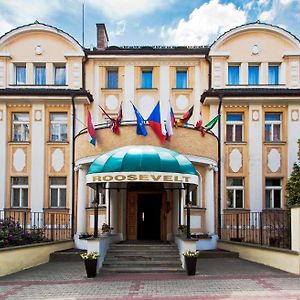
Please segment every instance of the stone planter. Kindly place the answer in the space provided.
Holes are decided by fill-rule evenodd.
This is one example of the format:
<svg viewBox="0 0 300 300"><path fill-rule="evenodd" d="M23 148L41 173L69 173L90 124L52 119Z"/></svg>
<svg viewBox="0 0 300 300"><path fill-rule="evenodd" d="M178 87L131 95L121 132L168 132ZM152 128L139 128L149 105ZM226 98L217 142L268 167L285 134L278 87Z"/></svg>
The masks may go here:
<svg viewBox="0 0 300 300"><path fill-rule="evenodd" d="M84 260L86 272L88 278L91 278L96 277L97 273L97 259L90 259L92 260L86 259L88 260Z"/></svg>
<svg viewBox="0 0 300 300"><path fill-rule="evenodd" d="M187 274L187 275L192 276L190 275L195 275L196 271L197 261L197 257L188 257L186 256L184 257L185 261L185 267Z"/></svg>

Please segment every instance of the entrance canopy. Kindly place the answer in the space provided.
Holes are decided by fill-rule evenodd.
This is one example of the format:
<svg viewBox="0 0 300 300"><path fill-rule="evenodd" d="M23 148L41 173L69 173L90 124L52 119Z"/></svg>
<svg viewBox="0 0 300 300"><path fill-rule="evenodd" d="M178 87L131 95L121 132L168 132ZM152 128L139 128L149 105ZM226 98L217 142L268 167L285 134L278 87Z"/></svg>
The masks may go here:
<svg viewBox="0 0 300 300"><path fill-rule="evenodd" d="M145 145L135 145L133 146L128 146L116 149L103 154L96 158L89 168L86 178L86 183L93 188L95 188L96 184L103 183L141 182L163 183L174 184L187 184L198 185L198 177L195 169L192 163L183 155L174 151L165 148Z"/></svg>

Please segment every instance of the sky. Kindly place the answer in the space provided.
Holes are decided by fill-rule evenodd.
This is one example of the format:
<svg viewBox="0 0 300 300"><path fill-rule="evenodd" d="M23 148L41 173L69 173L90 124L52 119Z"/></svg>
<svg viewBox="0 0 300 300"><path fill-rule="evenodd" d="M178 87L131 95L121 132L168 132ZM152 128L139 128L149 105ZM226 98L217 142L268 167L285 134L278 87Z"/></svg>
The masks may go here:
<svg viewBox="0 0 300 300"><path fill-rule="evenodd" d="M96 45L96 23L105 23L109 37L109 45L126 46L178 45L197 46L210 45L216 38L229 29L246 23L259 21L280 26L294 34L300 39L300 0L172 0L0 0L0 35L16 27L37 21L51 25L63 30L73 36L79 43L83 45L82 30L82 8L84 3L84 46L88 48Z"/></svg>

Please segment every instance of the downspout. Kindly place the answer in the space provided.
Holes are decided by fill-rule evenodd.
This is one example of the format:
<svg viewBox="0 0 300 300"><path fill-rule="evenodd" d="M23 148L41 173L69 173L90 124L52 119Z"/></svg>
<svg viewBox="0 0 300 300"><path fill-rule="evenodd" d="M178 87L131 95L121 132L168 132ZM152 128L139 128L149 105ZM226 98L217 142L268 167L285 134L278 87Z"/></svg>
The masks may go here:
<svg viewBox="0 0 300 300"><path fill-rule="evenodd" d="M220 116L218 123L218 139L217 137L218 145L218 163L217 161L218 169L218 174L217 178L218 182L217 199L218 205L218 234L220 239L221 237L221 143L220 139L221 133L221 118ZM218 115L221 115L222 97L224 96L220 95L219 96L219 102L218 111Z"/></svg>
<svg viewBox="0 0 300 300"><path fill-rule="evenodd" d="M72 191L72 197L71 201L72 205L71 222L71 234L73 239L75 231L74 225L75 227L75 196L74 192L75 184L75 124L76 118L75 99L75 94L73 93L71 94L72 104L72 151L71 157L72 161L72 173L71 171L72 177L71 185Z"/></svg>
<svg viewBox="0 0 300 300"><path fill-rule="evenodd" d="M86 87L85 80L85 66L88 60L86 53L84 51L85 55L82 61L82 88L84 91Z"/></svg>
<svg viewBox="0 0 300 300"><path fill-rule="evenodd" d="M209 55L205 55L205 59L208 63L209 67L208 78L208 90L212 89L211 88L212 78L211 80L212 66L211 61L208 56Z"/></svg>

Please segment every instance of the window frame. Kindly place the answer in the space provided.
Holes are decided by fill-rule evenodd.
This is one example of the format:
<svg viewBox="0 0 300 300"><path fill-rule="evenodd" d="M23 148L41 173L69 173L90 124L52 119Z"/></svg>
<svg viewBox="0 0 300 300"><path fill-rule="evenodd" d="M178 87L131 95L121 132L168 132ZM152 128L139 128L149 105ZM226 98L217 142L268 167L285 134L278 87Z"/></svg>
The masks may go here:
<svg viewBox="0 0 300 300"><path fill-rule="evenodd" d="M93 203L96 196L96 190L91 188L90 187L89 200L91 201L89 201L91 208L93 205ZM106 205L106 198L104 193L100 193L99 191L99 206L101 207L105 207Z"/></svg>
<svg viewBox="0 0 300 300"><path fill-rule="evenodd" d="M16 142L29 142L30 138L30 113L26 111L15 111L11 112L11 141ZM23 139L22 137L19 141L19 139L15 139L16 134L15 133L15 125L21 125L22 131L22 136L26 136L26 134L23 134L26 132L26 128L25 125L27 125L28 131L27 138ZM17 114L26 114L28 117L28 121L22 121L14 120L14 115Z"/></svg>
<svg viewBox="0 0 300 300"><path fill-rule="evenodd" d="M269 64L268 67L268 84L271 85L279 85L280 81L280 64ZM273 68L271 67L276 67L277 69L277 82L273 83L270 83L270 68Z"/></svg>
<svg viewBox="0 0 300 300"><path fill-rule="evenodd" d="M244 141L244 125L245 127L244 120L244 112L226 112L226 141L228 143L240 143ZM227 119L227 115L241 115L242 117L242 121L228 121ZM241 125L242 127L242 135L241 140L238 140L237 142L236 133L236 126L238 126ZM228 131L227 127L228 125L231 126L233 126L232 131L232 140L229 141L228 138Z"/></svg>
<svg viewBox="0 0 300 300"><path fill-rule="evenodd" d="M251 86L255 86L260 84L260 64L249 64L248 67L248 85ZM250 71L251 68L257 68L257 81L254 83L250 83L249 79Z"/></svg>
<svg viewBox="0 0 300 300"><path fill-rule="evenodd" d="M142 68L141 71L141 89L153 89L153 68ZM144 85L143 74L148 74L146 73L151 73L151 86L148 86Z"/></svg>
<svg viewBox="0 0 300 300"><path fill-rule="evenodd" d="M34 84L38 86L45 86L47 84L46 75L47 71L46 73L46 64L36 64L38 65L34 65ZM37 79L37 71L38 69L42 69L44 70L43 79L41 82L38 82Z"/></svg>
<svg viewBox="0 0 300 300"><path fill-rule="evenodd" d="M227 209L244 209L245 207L245 178L243 177L226 177L226 205ZM236 192L237 190L242 191L242 207L236 207ZM235 185L228 185L228 179L240 179L242 180L242 184L241 186ZM230 189L231 190L233 191L233 202L232 207L229 207L228 193Z"/></svg>
<svg viewBox="0 0 300 300"><path fill-rule="evenodd" d="M240 85L240 64L236 63L230 63L232 64L228 64L227 71L227 84L230 85ZM231 74L230 69L232 68L237 68L238 70L238 82L230 82L230 72Z"/></svg>
<svg viewBox="0 0 300 300"><path fill-rule="evenodd" d="M25 63L23 64L15 64L15 80L14 84L17 85L26 85L27 80L26 71L26 65ZM18 69L21 68L25 70L25 81L23 82L18 82Z"/></svg>
<svg viewBox="0 0 300 300"><path fill-rule="evenodd" d="M275 177L271 178L266 178L265 181L265 208L268 209L282 209L283 203L282 190L283 192L282 185L282 178L278 178ZM274 207L274 192L275 190L280 191L280 207ZM270 180L280 180L280 186L267 185L267 181ZM268 207L267 204L267 191L271 191L271 196L270 203L271 207Z"/></svg>
<svg viewBox="0 0 300 300"><path fill-rule="evenodd" d="M177 68L175 74L175 83L176 89L187 89L188 87L188 82L189 78L188 73L188 69L184 68L186 69L181 68ZM180 85L179 87L177 75L180 73L185 73L185 85L181 86Z"/></svg>
<svg viewBox="0 0 300 300"><path fill-rule="evenodd" d="M28 201L29 197L28 192L29 188L28 187L28 176L12 176L11 179L11 207L14 208L28 208ZM13 184L13 179L15 178L26 178L27 180L27 184ZM19 205L17 206L14 205L14 189L18 189L19 191ZM23 193L21 192L24 190L28 191L27 192L27 205L24 205Z"/></svg>
<svg viewBox="0 0 300 300"><path fill-rule="evenodd" d="M201 174L197 171L196 171L198 178L198 184L195 190L189 191L189 200L192 205L192 207L196 207L197 208L201 207L202 199L202 178ZM195 200L196 204L193 204L193 200L194 198L196 201Z"/></svg>
<svg viewBox="0 0 300 300"><path fill-rule="evenodd" d="M283 113L281 112L265 112L264 115L264 138L265 142L281 142L282 140L282 129ZM279 114L280 116L280 120L273 120L275 121L266 120L266 115L268 114ZM274 140L274 125L280 125L280 129L279 133L280 135L279 140ZM270 125L271 127L271 131L270 129L271 135L270 133L271 139L269 140L267 140L266 129L266 125Z"/></svg>
<svg viewBox="0 0 300 300"><path fill-rule="evenodd" d="M64 86L67 85L67 77L66 79L67 74L66 65L64 64L54 64L54 85L60 86ZM57 69L64 69L64 81L61 83L60 84L57 80Z"/></svg>
<svg viewBox="0 0 300 300"><path fill-rule="evenodd" d="M49 207L52 208L58 208L56 209L62 208L66 208L67 206L67 177L65 176L52 176L50 177L49 178ZM51 184L51 179L53 178L64 178L65 180L65 184ZM57 206L53 206L52 203L52 190L55 190L53 189L57 190ZM61 204L61 190L65 190L65 197L64 202L65 200L65 204L63 207Z"/></svg>
<svg viewBox="0 0 300 300"><path fill-rule="evenodd" d="M106 85L105 85L107 89L118 89L119 87L119 68L117 67L114 68L110 67L112 68L107 68L106 71ZM116 81L117 79L116 85L111 84L109 80L109 74L112 73L116 74Z"/></svg>
<svg viewBox="0 0 300 300"><path fill-rule="evenodd" d="M68 112L64 111L52 111L50 112L49 113L49 141L52 142L68 142L69 135L68 132ZM52 139L52 125L59 125L59 135L58 133L59 137L57 140ZM53 115L54 114L65 114L66 116L66 120L64 121L58 120L51 120L51 115ZM66 139L63 139L61 138L62 134L62 125L66 125L66 135L67 135Z"/></svg>

